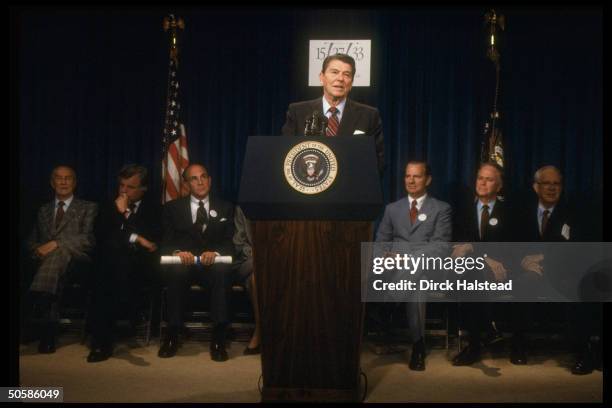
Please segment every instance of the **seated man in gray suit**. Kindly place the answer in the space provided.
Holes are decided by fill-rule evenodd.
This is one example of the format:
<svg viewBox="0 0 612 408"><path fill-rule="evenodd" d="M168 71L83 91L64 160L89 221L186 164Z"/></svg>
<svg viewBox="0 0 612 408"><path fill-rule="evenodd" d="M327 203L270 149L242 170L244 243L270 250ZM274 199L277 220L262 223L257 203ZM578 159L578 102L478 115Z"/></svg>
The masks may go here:
<svg viewBox="0 0 612 408"><path fill-rule="evenodd" d="M405 186L408 196L386 206L384 216L378 229L375 242L409 242L413 243L434 242L446 243L452 239L452 211L450 205L427 195L427 187L431 184L432 178L429 166L425 161L409 161L406 167L405 174ZM416 298L407 303L407 311L413 343L412 353L409 367L413 370L423 371L425 367L425 349L424 338L426 303ZM427 255L434 256L433 252Z"/></svg>
<svg viewBox="0 0 612 408"><path fill-rule="evenodd" d="M28 240L28 247L33 257L37 259L37 267L30 289L35 305L42 322L38 349L40 353L55 353L55 339L59 321L58 304L61 296L67 270L74 260L90 260L90 254L95 244L93 228L98 209L97 204L75 198L74 193L77 182L75 171L70 167L61 165L54 168L52 172L50 182L55 194L54 199L39 209L35 226Z"/></svg>

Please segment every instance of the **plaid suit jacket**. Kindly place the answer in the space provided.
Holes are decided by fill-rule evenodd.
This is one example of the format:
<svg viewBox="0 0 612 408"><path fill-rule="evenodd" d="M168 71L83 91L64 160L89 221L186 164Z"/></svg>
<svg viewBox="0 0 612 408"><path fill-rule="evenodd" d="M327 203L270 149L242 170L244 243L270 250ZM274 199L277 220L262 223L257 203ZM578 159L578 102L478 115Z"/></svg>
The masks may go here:
<svg viewBox="0 0 612 408"><path fill-rule="evenodd" d="M54 218L55 204L54 200L42 206L38 211L36 224L28 240L28 247L34 257L36 248L52 240L57 240L58 248L40 260L37 271L34 277L30 290L56 294L58 290L58 284L61 278L65 273L72 259L90 259L90 255L95 245L94 230L94 222L99 208L96 203L78 199L75 197L63 217L60 225L56 228L54 224Z"/></svg>

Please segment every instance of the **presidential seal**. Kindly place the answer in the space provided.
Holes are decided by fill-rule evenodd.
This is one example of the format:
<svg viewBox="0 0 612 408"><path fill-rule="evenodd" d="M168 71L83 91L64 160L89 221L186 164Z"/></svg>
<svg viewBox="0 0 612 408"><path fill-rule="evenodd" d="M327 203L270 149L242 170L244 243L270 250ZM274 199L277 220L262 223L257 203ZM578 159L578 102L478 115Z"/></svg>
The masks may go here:
<svg viewBox="0 0 612 408"><path fill-rule="evenodd" d="M295 146L290 150L285 158L284 165L284 171L285 177L290 186L301 193L306 194L317 194L322 192L329 188L333 183L337 175L338 169L337 161L333 152L329 147L322 143L314 141L305 141Z"/></svg>

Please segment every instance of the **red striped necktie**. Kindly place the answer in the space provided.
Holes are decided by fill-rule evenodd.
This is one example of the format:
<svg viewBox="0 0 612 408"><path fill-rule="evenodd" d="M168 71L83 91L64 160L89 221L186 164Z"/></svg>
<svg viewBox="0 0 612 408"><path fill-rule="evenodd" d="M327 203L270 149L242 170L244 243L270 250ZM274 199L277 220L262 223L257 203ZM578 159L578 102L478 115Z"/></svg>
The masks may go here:
<svg viewBox="0 0 612 408"><path fill-rule="evenodd" d="M338 130L339 125L338 116L337 117L338 110L337 108L333 106L329 108L328 112L331 112L331 116L328 121L328 125L326 131L326 136L331 137L336 135Z"/></svg>
<svg viewBox="0 0 612 408"><path fill-rule="evenodd" d="M412 205L410 210L410 214L411 224L413 224L414 225L416 221L418 212L417 205L417 201L415 198L412 202Z"/></svg>

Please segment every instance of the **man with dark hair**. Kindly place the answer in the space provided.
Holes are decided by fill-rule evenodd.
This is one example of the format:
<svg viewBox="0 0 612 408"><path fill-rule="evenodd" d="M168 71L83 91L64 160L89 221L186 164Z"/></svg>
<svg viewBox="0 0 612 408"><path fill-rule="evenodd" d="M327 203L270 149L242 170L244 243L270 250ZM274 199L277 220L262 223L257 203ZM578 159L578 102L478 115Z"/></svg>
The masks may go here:
<svg viewBox="0 0 612 408"><path fill-rule="evenodd" d="M210 194L212 180L205 166L193 162L184 170L183 177L188 186L190 192L189 196L168 202L164 207L162 215L163 238L162 243L162 255L173 254L181 258L181 265L171 265L162 269L162 277L167 287L167 312L168 328L157 356L164 358L173 357L178 349L178 336L183 324L183 300L191 282L198 281L209 291L211 317L214 323L210 352L213 361L226 361L228 357L225 347L226 332L229 321L228 301L232 278L232 268L230 264L216 263L216 258L220 256L234 255L233 237L234 233L234 206ZM195 256L199 256L200 264L195 264Z"/></svg>
<svg viewBox="0 0 612 408"><path fill-rule="evenodd" d="M39 209L36 224L28 240L28 247L37 262L37 267L30 288L37 317L41 318L40 342L38 349L40 353L54 353L59 317L58 305L62 295L67 273L77 262L89 262L92 251L95 245L95 240L93 232L95 219L98 209L95 203L78 199L74 195L77 183L75 170L68 166L61 165L54 168L51 175L50 182L55 194L54 200L44 205Z"/></svg>
<svg viewBox="0 0 612 408"><path fill-rule="evenodd" d="M406 167L405 174L405 186L408 196L388 205L376 235L376 242L410 242L418 245L425 242L434 243L424 248L423 252L429 256L444 256L446 252L446 244L452 239L452 211L450 205L434 198L428 194L427 189L432 180L428 163L421 161L409 161ZM407 302L407 311L413 343L411 358L409 365L410 370L425 371L425 357L426 353L424 339L426 304L424 300L419 297Z"/></svg>
<svg viewBox="0 0 612 408"><path fill-rule="evenodd" d="M319 78L323 89L323 97L308 101L299 102L290 104L287 112L286 121L282 128L282 135L287 136L303 136L307 119L312 117L313 113L318 113L324 115L328 118L328 125L325 131L326 136L343 136L362 135L373 137L375 141L379 173L382 174L384 167L384 144L382 122L378 110L373 107L355 102L348 98L355 75L355 60L347 54L334 54L325 58Z"/></svg>
<svg viewBox="0 0 612 408"><path fill-rule="evenodd" d="M116 320L126 314L134 327L139 321L139 313L140 301L146 288L152 290L158 279L158 266L159 260L158 245L161 233L160 222L161 209L157 201L145 195L148 187L148 173L145 167L135 164L128 164L122 168L118 174L118 192L116 198L102 207L96 226L96 235L99 247L97 264L98 268L93 294L91 323L92 337L92 346L87 361L92 362L104 361L112 355L113 345L113 329Z"/></svg>

